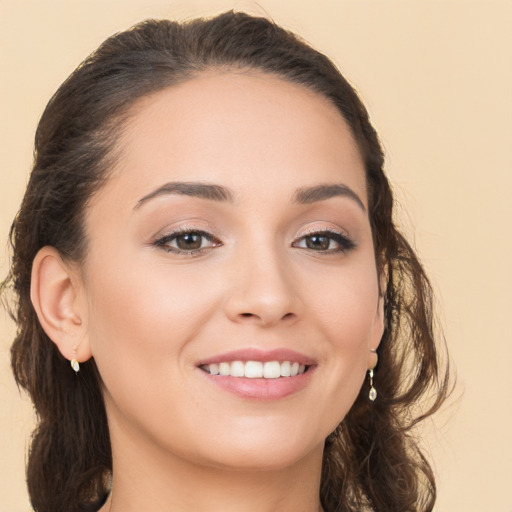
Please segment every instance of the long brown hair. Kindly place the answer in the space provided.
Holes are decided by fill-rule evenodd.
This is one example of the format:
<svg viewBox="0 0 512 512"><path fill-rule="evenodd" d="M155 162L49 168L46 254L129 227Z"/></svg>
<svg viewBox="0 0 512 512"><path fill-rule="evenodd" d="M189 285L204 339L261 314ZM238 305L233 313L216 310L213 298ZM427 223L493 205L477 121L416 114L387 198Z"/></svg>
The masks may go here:
<svg viewBox="0 0 512 512"><path fill-rule="evenodd" d="M209 69L259 70L308 88L329 99L349 124L365 163L370 220L379 270L387 277L384 293L387 325L379 349L379 362L374 375L379 395L373 404L368 398L369 387L365 383L350 412L326 441L320 495L325 511L432 511L436 493L433 473L411 432L412 426L438 408L447 395L447 367L441 365L434 334L431 285L414 251L397 229L393 217L393 196L383 169L383 151L366 110L354 90L329 59L292 34L268 20L230 11L217 17L181 23L165 20L148 20L109 38L71 74L51 99L40 120L35 139L35 160L25 196L10 233L13 252L11 271L2 288L14 291L12 315L19 328L12 347L12 366L17 383L30 393L39 420L32 439L27 469L28 490L35 512L73 512L93 510L108 494L112 460L107 420L102 396L101 381L94 359L82 364L78 379L41 327L30 300L31 265L37 252L45 245L53 246L68 260L79 263L88 255L82 215L90 197L103 185L116 158L115 147L130 107L140 98L189 79ZM423 410L417 411L417 403L425 403Z"/></svg>

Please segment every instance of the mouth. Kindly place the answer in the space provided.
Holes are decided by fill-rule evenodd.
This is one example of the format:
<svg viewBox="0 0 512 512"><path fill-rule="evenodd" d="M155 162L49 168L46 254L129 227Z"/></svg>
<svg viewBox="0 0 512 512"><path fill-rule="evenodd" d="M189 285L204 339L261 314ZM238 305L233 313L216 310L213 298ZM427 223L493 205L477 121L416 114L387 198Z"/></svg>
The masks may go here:
<svg viewBox="0 0 512 512"><path fill-rule="evenodd" d="M224 361L219 363L205 364L199 366L200 369L212 375L229 376L233 377L254 379L258 378L269 379L275 379L293 377L304 374L311 366L302 364L296 361L270 361L264 362L251 360L245 361L237 360L235 361Z"/></svg>
<svg viewBox="0 0 512 512"><path fill-rule="evenodd" d="M307 386L317 365L316 360L292 350L284 349L263 350L258 348L248 348L218 355L198 362L197 367L208 380L217 387L240 398L263 401L280 399L298 393Z"/></svg>

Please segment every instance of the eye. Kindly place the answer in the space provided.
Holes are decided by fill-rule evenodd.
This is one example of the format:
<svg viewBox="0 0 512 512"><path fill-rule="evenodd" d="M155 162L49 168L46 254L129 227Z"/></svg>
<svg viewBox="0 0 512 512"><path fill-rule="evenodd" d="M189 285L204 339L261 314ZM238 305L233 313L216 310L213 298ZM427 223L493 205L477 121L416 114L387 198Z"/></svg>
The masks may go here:
<svg viewBox="0 0 512 512"><path fill-rule="evenodd" d="M294 247L306 249L318 252L333 253L347 252L355 247L355 243L342 233L327 230L308 234L302 237L292 244Z"/></svg>
<svg viewBox="0 0 512 512"><path fill-rule="evenodd" d="M213 235L204 231L196 230L180 230L169 234L168 234L156 240L153 244L154 246L159 247L169 252L180 254L191 255L199 253L211 248L221 245L220 241L216 239Z"/></svg>

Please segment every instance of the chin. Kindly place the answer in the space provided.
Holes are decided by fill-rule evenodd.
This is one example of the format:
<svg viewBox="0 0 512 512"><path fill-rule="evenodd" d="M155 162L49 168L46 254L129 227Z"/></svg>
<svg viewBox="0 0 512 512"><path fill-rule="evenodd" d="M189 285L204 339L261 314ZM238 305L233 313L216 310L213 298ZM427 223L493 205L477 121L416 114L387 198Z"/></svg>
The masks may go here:
<svg viewBox="0 0 512 512"><path fill-rule="evenodd" d="M231 439L230 443L222 443L218 442L213 446L209 446L208 454L205 458L209 460L208 465L219 468L252 471L279 471L291 467L306 458L316 454L320 456L323 452L324 438L317 438L306 442L304 437L300 438L292 433L283 431L277 436L253 436L249 439ZM213 453L211 448L216 449Z"/></svg>

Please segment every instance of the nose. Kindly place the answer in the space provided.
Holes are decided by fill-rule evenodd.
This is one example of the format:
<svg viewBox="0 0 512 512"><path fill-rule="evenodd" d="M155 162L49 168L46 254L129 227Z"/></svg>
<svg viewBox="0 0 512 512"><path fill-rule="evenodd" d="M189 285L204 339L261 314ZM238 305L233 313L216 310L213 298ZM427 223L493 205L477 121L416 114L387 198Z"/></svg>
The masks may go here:
<svg viewBox="0 0 512 512"><path fill-rule="evenodd" d="M251 324L268 327L283 323L292 323L301 317L302 309L302 302L297 291L297 281L293 274L289 262L275 254L265 254L241 255L237 263L233 266L231 276L231 284L225 303L225 312L230 320L239 323Z"/></svg>

